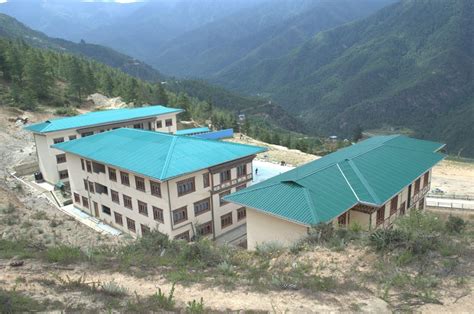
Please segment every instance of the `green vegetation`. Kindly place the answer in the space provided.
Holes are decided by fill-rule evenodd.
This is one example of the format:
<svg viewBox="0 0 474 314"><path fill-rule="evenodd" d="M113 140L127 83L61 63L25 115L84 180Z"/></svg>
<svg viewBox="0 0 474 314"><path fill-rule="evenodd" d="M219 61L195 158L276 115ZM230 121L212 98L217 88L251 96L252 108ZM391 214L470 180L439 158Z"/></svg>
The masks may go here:
<svg viewBox="0 0 474 314"><path fill-rule="evenodd" d="M241 66L220 74L217 81L228 88L253 94L265 94L302 118L309 129L321 134L350 136L355 126L359 125L366 129L392 128L397 129L411 129L417 137L434 139L448 143L448 150L452 155L474 156L473 130L470 126L474 120L474 82L472 78L472 66L474 59L473 41L474 2L467 0L452 1L432 0L409 1L404 0L384 8L367 18L319 33L284 57L264 60L252 67Z"/></svg>
<svg viewBox="0 0 474 314"><path fill-rule="evenodd" d="M37 301L32 298L15 291L14 290L10 291L0 288L0 313L8 314L28 312L34 312L45 311L47 308L47 304L43 304Z"/></svg>

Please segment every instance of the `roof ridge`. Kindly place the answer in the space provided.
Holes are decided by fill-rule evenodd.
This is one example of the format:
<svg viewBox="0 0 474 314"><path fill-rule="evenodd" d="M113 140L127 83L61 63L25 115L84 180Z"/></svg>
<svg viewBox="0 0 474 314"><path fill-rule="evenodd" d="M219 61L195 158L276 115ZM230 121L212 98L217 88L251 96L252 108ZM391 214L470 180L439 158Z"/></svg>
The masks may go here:
<svg viewBox="0 0 474 314"><path fill-rule="evenodd" d="M380 200L378 196L374 191L365 178L358 168L352 160L348 160L348 163L354 171L354 172L357 176L363 185L377 204L381 203L380 202Z"/></svg>
<svg viewBox="0 0 474 314"><path fill-rule="evenodd" d="M347 178L339 165L339 163L337 163L337 166L343 177L346 182L350 188L356 198L358 202L360 202L360 198L359 197L353 188L351 184Z"/></svg>
<svg viewBox="0 0 474 314"><path fill-rule="evenodd" d="M172 141L168 150L167 156L161 173L160 176L160 180L163 178L167 171L171 160L171 157L173 153L175 144L176 144L178 137L173 137Z"/></svg>

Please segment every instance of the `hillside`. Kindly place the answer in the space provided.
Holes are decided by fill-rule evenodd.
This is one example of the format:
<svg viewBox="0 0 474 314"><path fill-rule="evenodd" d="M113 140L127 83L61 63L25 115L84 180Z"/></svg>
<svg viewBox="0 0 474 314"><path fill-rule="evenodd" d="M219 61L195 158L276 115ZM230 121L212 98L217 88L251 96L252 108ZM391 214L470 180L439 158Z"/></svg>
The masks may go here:
<svg viewBox="0 0 474 314"><path fill-rule="evenodd" d="M229 88L250 93L264 94L282 104L287 110L298 113L312 130L326 134L333 133L346 136L359 124L365 129L387 129L408 128L418 136L447 142L449 153L474 156L474 131L470 126L474 120L474 27L474 3L468 0L450 1L434 0L406 0L383 9L368 18L320 33L284 57L263 61L253 67L238 67L225 71L215 81Z"/></svg>
<svg viewBox="0 0 474 314"><path fill-rule="evenodd" d="M146 60L166 73L180 76L203 77L210 77L224 70L228 67L250 67L262 60L283 56L321 30L325 30L368 15L388 3L390 0L363 0L355 2L351 0L323 1L300 0L280 0L265 2L237 12L201 26L183 34L163 44L159 53Z"/></svg>
<svg viewBox="0 0 474 314"><path fill-rule="evenodd" d="M66 52L90 58L97 61L119 69L138 78L151 81L158 81L164 79L161 74L150 66L133 58L118 52L110 48L99 45L87 43L83 41L76 43L61 39L49 37L43 33L31 29L10 16L0 13L0 37L18 40L22 40L35 47L42 48L46 48L62 52Z"/></svg>

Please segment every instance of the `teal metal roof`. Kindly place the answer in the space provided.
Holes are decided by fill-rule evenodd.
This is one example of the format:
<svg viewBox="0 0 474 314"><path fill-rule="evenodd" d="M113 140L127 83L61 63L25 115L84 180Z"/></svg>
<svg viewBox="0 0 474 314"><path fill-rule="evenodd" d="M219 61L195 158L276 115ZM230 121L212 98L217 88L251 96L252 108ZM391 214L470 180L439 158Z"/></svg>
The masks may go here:
<svg viewBox="0 0 474 314"><path fill-rule="evenodd" d="M211 130L207 127L201 127L199 128L195 128L179 130L174 134L179 135L187 135L192 134L205 133L210 131Z"/></svg>
<svg viewBox="0 0 474 314"><path fill-rule="evenodd" d="M67 129L89 127L95 125L105 124L135 119L143 118L165 114L182 112L184 110L177 108L171 108L159 105L135 108L114 109L92 112L71 117L53 119L43 122L30 125L24 128L37 133L44 133L58 131Z"/></svg>
<svg viewBox="0 0 474 314"><path fill-rule="evenodd" d="M391 136L377 136L345 148L314 161L225 197L226 200L249 207L305 225L311 225L332 220L358 203L381 206L442 159L445 156L437 152L445 144L415 139L400 135Z"/></svg>
<svg viewBox="0 0 474 314"><path fill-rule="evenodd" d="M117 167L162 181L241 158L262 152L267 149L261 147L182 136L150 131L125 128L121 128L99 134L57 144L51 146L57 149L99 162Z"/></svg>

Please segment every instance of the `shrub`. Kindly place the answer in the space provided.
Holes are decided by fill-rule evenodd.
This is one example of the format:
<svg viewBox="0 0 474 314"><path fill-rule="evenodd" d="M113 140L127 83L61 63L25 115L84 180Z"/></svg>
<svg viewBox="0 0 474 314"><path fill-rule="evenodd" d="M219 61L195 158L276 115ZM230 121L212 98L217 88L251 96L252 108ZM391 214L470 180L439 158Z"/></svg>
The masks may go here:
<svg viewBox="0 0 474 314"><path fill-rule="evenodd" d="M84 259L84 255L81 250L77 247L71 247L64 245L50 248L46 251L46 260L49 262L55 262L63 264L69 264L80 261Z"/></svg>
<svg viewBox="0 0 474 314"><path fill-rule="evenodd" d="M449 233L455 233L459 234L460 233L465 229L466 225L466 223L462 218L450 215L445 223L446 229Z"/></svg>
<svg viewBox="0 0 474 314"><path fill-rule="evenodd" d="M204 313L204 306L203 299L201 296L200 302L198 302L195 300L191 301L187 303L186 312L186 313L193 314L199 314Z"/></svg>
<svg viewBox="0 0 474 314"><path fill-rule="evenodd" d="M78 112L75 108L69 107L63 107L55 110L55 114L57 115L66 116L74 116L78 114Z"/></svg>
<svg viewBox="0 0 474 314"><path fill-rule="evenodd" d="M175 305L174 294L175 286L174 282L169 293L167 297L163 292L162 294L162 292L160 288L159 288L157 293L152 296L153 301L154 301L159 308L166 310L173 310Z"/></svg>
<svg viewBox="0 0 474 314"><path fill-rule="evenodd" d="M312 226L306 239L308 243L314 244L318 244L322 243L327 242L334 236L335 230L333 224L319 223L318 225Z"/></svg>
<svg viewBox="0 0 474 314"><path fill-rule="evenodd" d="M401 245L407 240L406 236L401 230L397 229L378 229L369 236L369 243L377 250L391 250Z"/></svg>
<svg viewBox="0 0 474 314"><path fill-rule="evenodd" d="M46 310L46 306L31 298L27 296L23 295L18 292L14 291L10 291L0 288L0 313L16 313L33 312L42 311Z"/></svg>
<svg viewBox="0 0 474 314"><path fill-rule="evenodd" d="M6 214L10 214L14 212L15 212L16 209L15 206L11 203L10 202L6 208L2 208L0 211L1 213Z"/></svg>
<svg viewBox="0 0 474 314"><path fill-rule="evenodd" d="M101 285L101 289L103 293L113 297L123 296L127 295L128 291L126 288L118 284L114 281L110 281Z"/></svg>
<svg viewBox="0 0 474 314"><path fill-rule="evenodd" d="M281 252L283 248L282 247L279 243L275 242L265 242L256 246L256 253L261 256L271 256L277 254Z"/></svg>

